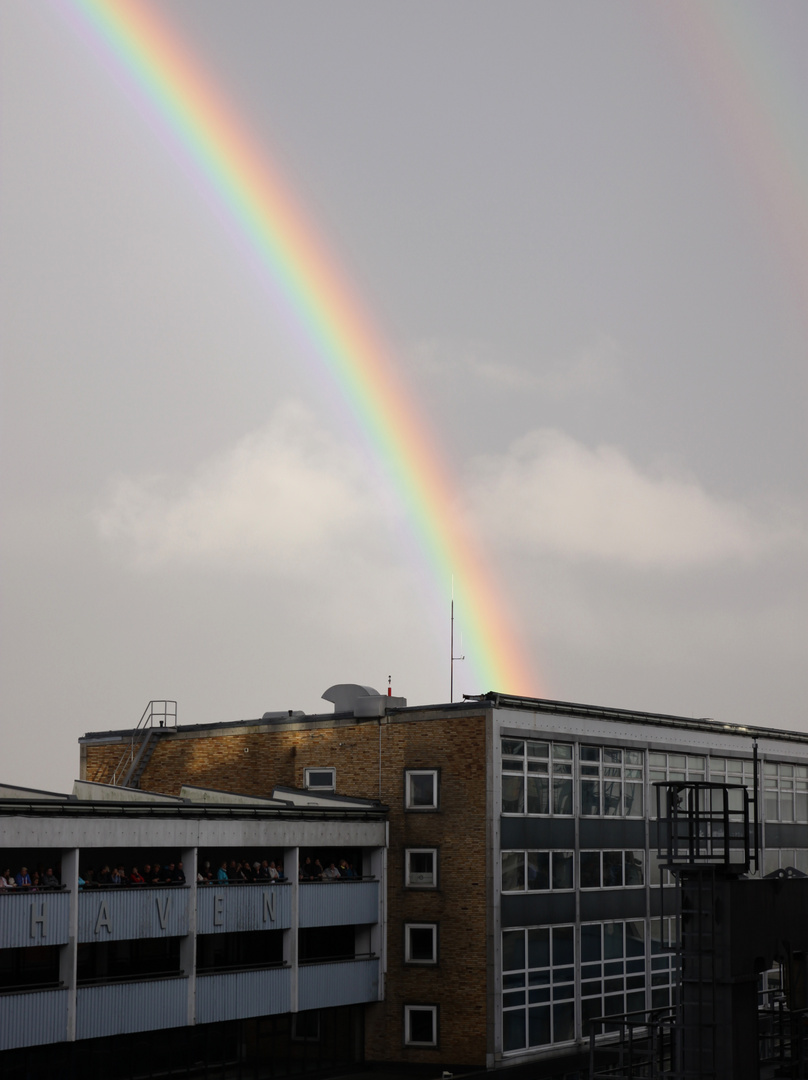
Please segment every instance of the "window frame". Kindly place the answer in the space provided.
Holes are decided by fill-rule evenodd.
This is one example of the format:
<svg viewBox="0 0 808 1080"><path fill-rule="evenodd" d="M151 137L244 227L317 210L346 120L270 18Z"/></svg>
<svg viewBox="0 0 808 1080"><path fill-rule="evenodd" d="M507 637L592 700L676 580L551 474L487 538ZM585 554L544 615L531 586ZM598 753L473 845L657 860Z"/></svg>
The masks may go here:
<svg viewBox="0 0 808 1080"><path fill-rule="evenodd" d="M500 891L502 895L543 894L552 892L559 893L575 892L577 878L576 863L576 852L571 849L532 849L510 848L500 850ZM529 884L529 855L547 855L547 876L548 884L546 888L531 888ZM506 888L504 881L504 855L522 855L522 874L523 884L521 888ZM554 864L556 855L561 856L569 856L571 867L571 876L572 880L570 884L558 887L553 885L556 875Z"/></svg>
<svg viewBox="0 0 808 1080"><path fill-rule="evenodd" d="M603 891L644 888L647 882L646 869L645 849L639 848L582 848L577 853L578 885L581 890L586 891L602 890ZM599 885L584 884L584 875L581 867L583 855L599 855ZM619 884L605 885L604 858L605 854L620 855L621 880ZM642 881L638 883L626 884L626 868L627 856L631 854L639 854L642 874Z"/></svg>
<svg viewBox="0 0 808 1080"><path fill-rule="evenodd" d="M315 792L336 792L336 767L304 767L304 784L305 790ZM318 773L331 773L332 782L330 786L318 785L312 785L310 782L310 775Z"/></svg>
<svg viewBox="0 0 808 1080"><path fill-rule="evenodd" d="M408 965L423 966L438 966L438 923L432 922L404 922L404 963ZM432 959L427 960L412 957L410 932L413 930L430 930L432 935Z"/></svg>
<svg viewBox="0 0 808 1080"><path fill-rule="evenodd" d="M499 777L500 811L503 816L575 818L575 742L571 741L531 738L527 736L500 735L500 762ZM521 777L521 810L505 809L505 797L506 779L512 780ZM543 780L545 787L544 797L547 806L545 810L529 810L531 799L537 798L536 785L540 788ZM506 749L506 744L514 745L523 744L519 753ZM557 810L555 805L562 805L566 800L569 806L568 810ZM546 755L538 748L546 748Z"/></svg>
<svg viewBox="0 0 808 1080"><path fill-rule="evenodd" d="M439 849L435 847L406 847L404 851L404 883L406 888L424 890L437 889L439 885ZM411 882L410 858L414 854L432 854L433 860L432 883Z"/></svg>
<svg viewBox="0 0 808 1080"><path fill-rule="evenodd" d="M403 1043L404 1047L425 1048L437 1048L439 1044L438 1030L439 1006L430 1004L405 1004L403 1018ZM432 1016L432 1026L433 1040L428 1042L411 1040L409 1036L410 1030L410 1016L412 1012L430 1012Z"/></svg>
<svg viewBox="0 0 808 1080"><path fill-rule="evenodd" d="M440 810L440 768L409 768L404 770L404 807L407 812L434 812ZM417 805L412 802L410 781L412 777L430 775L433 779L433 796L432 803L428 805Z"/></svg>

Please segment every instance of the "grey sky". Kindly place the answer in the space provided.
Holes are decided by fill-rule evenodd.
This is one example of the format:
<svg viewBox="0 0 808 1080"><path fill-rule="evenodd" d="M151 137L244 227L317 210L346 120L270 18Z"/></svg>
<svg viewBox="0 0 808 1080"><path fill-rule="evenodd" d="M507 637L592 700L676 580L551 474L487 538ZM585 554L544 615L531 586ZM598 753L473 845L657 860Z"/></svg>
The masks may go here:
<svg viewBox="0 0 808 1080"><path fill-rule="evenodd" d="M311 2L161 0L160 7L281 168L380 324L458 477L457 510L484 537L552 698L806 728L806 383L808 254L780 227L778 178L792 166L794 237L808 236L808 8L802 3L709 5L725 56L737 62L739 113L728 115L709 70L662 4ZM150 697L177 697L181 722L238 719L276 708L319 709L319 694L335 680L386 685L417 703L448 698L448 599L420 574L402 526L334 389L306 363L305 351L205 192L47 0L7 0L0 8L2 63L2 668L4 776L8 781L65 788L77 770L76 737L85 730L134 724ZM744 103L767 120L770 144L744 138ZM458 664L459 692L490 690ZM755 32L751 63L734 31L748 24Z"/></svg>

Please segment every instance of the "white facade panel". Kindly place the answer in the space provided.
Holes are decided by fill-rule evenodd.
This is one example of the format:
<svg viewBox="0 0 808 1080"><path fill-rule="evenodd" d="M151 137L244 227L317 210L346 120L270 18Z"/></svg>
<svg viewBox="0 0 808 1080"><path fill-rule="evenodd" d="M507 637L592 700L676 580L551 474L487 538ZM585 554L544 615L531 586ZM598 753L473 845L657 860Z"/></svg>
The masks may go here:
<svg viewBox="0 0 808 1080"><path fill-rule="evenodd" d="M379 960L375 958L349 961L306 965L299 967L298 1006L300 1011L373 1001L379 999Z"/></svg>
<svg viewBox="0 0 808 1080"><path fill-rule="evenodd" d="M196 996L197 1011L196 1022L200 1024L288 1012L290 1008L291 971L288 967L267 970L236 972L221 974L201 975L197 977Z"/></svg>
<svg viewBox="0 0 808 1080"><path fill-rule="evenodd" d="M86 987L78 987L76 1007L76 1039L82 1039L176 1027L186 1024L187 1016L188 978L181 977L167 979Z"/></svg>
<svg viewBox="0 0 808 1080"><path fill-rule="evenodd" d="M356 925L377 923L379 916L379 887L376 881L353 881L349 879L342 881L300 883L299 922L300 927L318 927L342 925Z"/></svg>
<svg viewBox="0 0 808 1080"><path fill-rule="evenodd" d="M197 889L197 934L224 933L265 929L288 929L291 925L291 885L252 884L236 885L204 885Z"/></svg>
<svg viewBox="0 0 808 1080"><path fill-rule="evenodd" d="M188 933L188 910L191 897L191 888L174 886L165 888L94 889L79 894L78 937L79 942L95 942L144 938L182 936Z"/></svg>
<svg viewBox="0 0 808 1080"><path fill-rule="evenodd" d="M67 1026L69 991L65 989L51 990L0 995L0 1051L33 1045L41 1045L64 1041L67 1037Z"/></svg>
<svg viewBox="0 0 808 1080"><path fill-rule="evenodd" d="M3 892L0 896L0 948L11 948L41 945L61 945L68 941L70 894L66 892L24 892L19 893Z"/></svg>

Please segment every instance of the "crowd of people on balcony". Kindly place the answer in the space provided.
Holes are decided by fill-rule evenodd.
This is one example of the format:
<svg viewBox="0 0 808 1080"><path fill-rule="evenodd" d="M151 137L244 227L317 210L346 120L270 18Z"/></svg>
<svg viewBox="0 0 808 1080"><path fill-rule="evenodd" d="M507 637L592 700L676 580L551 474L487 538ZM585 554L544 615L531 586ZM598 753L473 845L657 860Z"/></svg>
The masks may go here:
<svg viewBox="0 0 808 1080"><path fill-rule="evenodd" d="M54 873L52 866L42 870L34 870L30 872L26 866L21 866L15 875L8 867L0 873L0 892L7 891L37 891L59 889L61 885L59 879Z"/></svg>
<svg viewBox="0 0 808 1080"><path fill-rule="evenodd" d="M362 876L355 871L352 863L343 858L336 863L332 860L324 867L319 858L312 859L308 855L299 865L299 881L329 881L357 879Z"/></svg>
<svg viewBox="0 0 808 1080"><path fill-rule="evenodd" d="M182 861L172 862L162 865L158 863L142 863L140 867L133 865L127 870L123 863L112 865L105 863L100 869L88 867L78 877L78 889L157 886L180 886L188 884ZM233 885L253 883L283 884L289 880L280 861L225 858L220 861L200 860L195 882L199 885ZM351 862L344 858L334 861L306 855L298 866L298 879L303 882L348 880L362 878ZM63 888L52 867L30 871L24 865L14 874L9 867L0 874L0 892L53 890Z"/></svg>

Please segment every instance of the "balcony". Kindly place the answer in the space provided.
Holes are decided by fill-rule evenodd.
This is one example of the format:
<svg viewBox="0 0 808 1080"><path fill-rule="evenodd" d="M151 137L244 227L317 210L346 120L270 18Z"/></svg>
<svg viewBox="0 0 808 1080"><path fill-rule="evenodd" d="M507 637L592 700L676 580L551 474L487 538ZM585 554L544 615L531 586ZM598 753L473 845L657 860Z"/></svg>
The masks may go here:
<svg viewBox="0 0 808 1080"><path fill-rule="evenodd" d="M258 884L226 885L213 884L197 887L197 934L242 932L263 929L288 929L291 925L291 885Z"/></svg>
<svg viewBox="0 0 808 1080"><path fill-rule="evenodd" d="M182 1026L187 1023L187 1011L188 979L180 977L82 987L77 989L76 1039L84 1039Z"/></svg>
<svg viewBox="0 0 808 1080"><path fill-rule="evenodd" d="M350 960L308 964L299 968L298 1007L300 1011L374 1001L379 998L379 958L373 957Z"/></svg>
<svg viewBox="0 0 808 1080"><path fill-rule="evenodd" d="M201 1024L288 1012L290 1008L291 970L288 966L270 969L199 975L197 979L196 1000L196 1022Z"/></svg>
<svg viewBox="0 0 808 1080"><path fill-rule="evenodd" d="M188 910L191 891L187 886L154 887L98 889L83 891L79 894L78 939L81 943L145 938L182 936L188 933Z"/></svg>
<svg viewBox="0 0 808 1080"><path fill-rule="evenodd" d="M379 882L374 880L367 881L347 879L343 881L299 883L299 927L314 927L373 924L379 921Z"/></svg>
<svg viewBox="0 0 808 1080"><path fill-rule="evenodd" d="M0 897L0 948L14 948L45 944L58 945L67 943L68 935L70 894L66 891L3 893Z"/></svg>
<svg viewBox="0 0 808 1080"><path fill-rule="evenodd" d="M65 989L51 989L47 990L0 994L0 1051L26 1046L47 1044L65 1041L67 1037L67 1022L69 991Z"/></svg>

